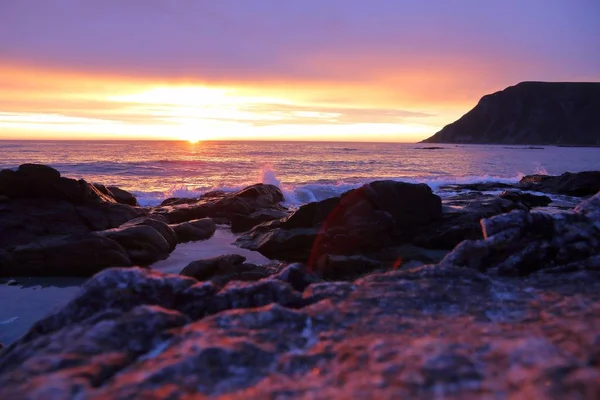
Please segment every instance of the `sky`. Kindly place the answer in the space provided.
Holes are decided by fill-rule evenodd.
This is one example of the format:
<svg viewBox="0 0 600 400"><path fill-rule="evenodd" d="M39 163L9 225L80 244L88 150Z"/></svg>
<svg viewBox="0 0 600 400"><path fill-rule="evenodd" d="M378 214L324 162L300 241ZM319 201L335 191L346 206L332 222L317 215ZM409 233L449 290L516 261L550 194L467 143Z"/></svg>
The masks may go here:
<svg viewBox="0 0 600 400"><path fill-rule="evenodd" d="M428 137L472 108L481 96L527 80L548 81L600 81L600 1L594 0L307 0L297 1L263 0L0 0L0 139L76 139L277 140L329 140L414 142Z"/></svg>

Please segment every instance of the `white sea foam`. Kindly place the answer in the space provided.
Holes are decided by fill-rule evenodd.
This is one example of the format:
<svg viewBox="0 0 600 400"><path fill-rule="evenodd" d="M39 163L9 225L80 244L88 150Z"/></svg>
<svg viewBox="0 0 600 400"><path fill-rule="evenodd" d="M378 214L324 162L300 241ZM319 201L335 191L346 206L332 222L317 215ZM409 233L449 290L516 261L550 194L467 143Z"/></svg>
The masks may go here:
<svg viewBox="0 0 600 400"><path fill-rule="evenodd" d="M284 195L285 202L288 206L295 207L308 203L322 200L340 195L345 192L359 187L376 179L370 179L350 183L346 182L328 183L288 184L282 182L278 179L274 170L270 168L261 168L258 181L278 186ZM141 206L152 206L160 204L164 200L171 197L188 198L196 198L207 192L215 190L221 190L225 192L234 192L254 182L249 182L236 186L213 187L208 189L198 188L193 188L183 185L178 185L163 193L157 192L134 192ZM488 182L513 184L519 181L523 174L519 174L513 178L505 178L486 175L482 176L436 178L386 178L392 180L413 183L424 183L430 186L433 191L443 196L447 195L456 194L456 191L445 191L439 190L445 186L455 184L467 184Z"/></svg>

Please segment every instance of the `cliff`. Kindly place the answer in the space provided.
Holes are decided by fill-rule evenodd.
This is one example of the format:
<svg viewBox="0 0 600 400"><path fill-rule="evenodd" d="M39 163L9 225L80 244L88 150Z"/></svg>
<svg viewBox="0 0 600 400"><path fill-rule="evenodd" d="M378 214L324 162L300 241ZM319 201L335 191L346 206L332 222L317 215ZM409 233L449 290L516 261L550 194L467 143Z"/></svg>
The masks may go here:
<svg viewBox="0 0 600 400"><path fill-rule="evenodd" d="M458 120L448 125L431 137L422 142L427 143L515 144L564 145L600 145L600 83L569 83L523 82L498 92L483 97L474 108Z"/></svg>

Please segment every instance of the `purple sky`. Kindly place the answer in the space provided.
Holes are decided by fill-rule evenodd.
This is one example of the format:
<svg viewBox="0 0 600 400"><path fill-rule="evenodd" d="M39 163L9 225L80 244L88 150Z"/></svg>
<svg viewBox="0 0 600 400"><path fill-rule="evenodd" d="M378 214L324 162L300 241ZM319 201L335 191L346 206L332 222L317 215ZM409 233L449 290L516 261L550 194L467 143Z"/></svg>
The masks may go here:
<svg viewBox="0 0 600 400"><path fill-rule="evenodd" d="M594 79L600 72L600 4L597 0L408 1L396 0L314 0L292 1L270 0L227 0L211 1L189 0L0 0L0 58L11 63L95 71L102 71L170 77L183 75L205 79L232 80L368 80L383 64L387 67L415 66L464 61L489 66L510 62L514 66L507 73L507 79Z"/></svg>

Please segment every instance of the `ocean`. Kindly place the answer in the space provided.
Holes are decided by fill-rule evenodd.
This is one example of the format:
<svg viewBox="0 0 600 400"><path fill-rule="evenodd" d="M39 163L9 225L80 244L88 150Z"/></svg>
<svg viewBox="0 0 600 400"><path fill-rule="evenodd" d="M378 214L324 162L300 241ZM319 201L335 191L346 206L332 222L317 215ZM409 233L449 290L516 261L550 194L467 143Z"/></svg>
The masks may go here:
<svg viewBox="0 0 600 400"><path fill-rule="evenodd" d="M14 168L23 163L42 163L56 168L65 176L121 187L134 193L142 205L157 205L167 197L195 197L205 192L218 189L232 191L257 182L276 184L282 189L289 205L293 206L334 196L372 180L387 179L428 183L435 191L445 184L487 181L516 182L525 174L557 174L590 170L600 170L600 148L510 146L506 145L443 145L395 143L285 142L222 142L212 141L193 143L181 141L0 141L0 168Z"/></svg>

